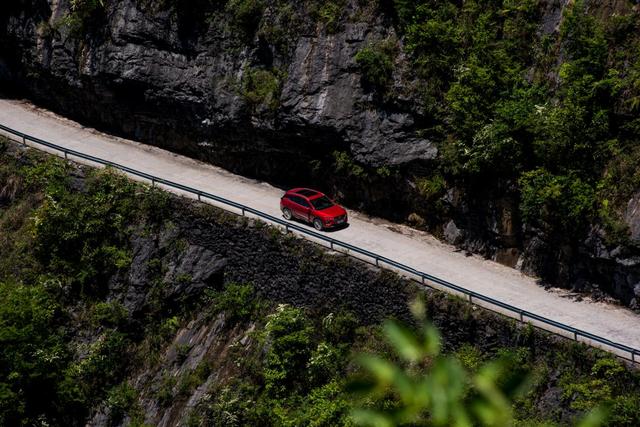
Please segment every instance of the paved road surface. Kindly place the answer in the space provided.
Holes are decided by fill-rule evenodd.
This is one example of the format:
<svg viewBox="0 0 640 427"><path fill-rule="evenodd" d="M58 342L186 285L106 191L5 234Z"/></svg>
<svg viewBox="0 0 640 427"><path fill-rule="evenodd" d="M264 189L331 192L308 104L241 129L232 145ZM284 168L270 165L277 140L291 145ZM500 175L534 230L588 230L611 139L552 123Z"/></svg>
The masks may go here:
<svg viewBox="0 0 640 427"><path fill-rule="evenodd" d="M546 291L535 283L535 279L526 276L515 270L475 256L467 256L427 234L351 211L349 228L330 233L332 237L392 259L456 284L520 308L625 345L640 349L640 317L629 310L614 305L587 300L575 301L568 292L560 290ZM238 176L219 168L153 147L103 134L22 101L0 99L0 124L65 147L108 160L160 177L224 197L279 217L279 201L282 191L268 184Z"/></svg>

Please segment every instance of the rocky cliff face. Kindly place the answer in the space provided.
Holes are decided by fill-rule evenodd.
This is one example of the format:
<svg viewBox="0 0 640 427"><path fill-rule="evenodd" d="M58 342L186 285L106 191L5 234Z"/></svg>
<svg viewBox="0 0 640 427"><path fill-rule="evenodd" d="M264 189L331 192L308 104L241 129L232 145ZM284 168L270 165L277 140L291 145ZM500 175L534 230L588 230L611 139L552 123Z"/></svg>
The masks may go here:
<svg viewBox="0 0 640 427"><path fill-rule="evenodd" d="M390 2L333 1L323 2L248 1L210 2L123 0L104 1L26 0L6 6L0 22L0 80L5 91L27 96L59 112L99 128L215 163L235 172L265 179L280 185L311 185L333 194L354 208L428 228L451 243L536 275L543 275L548 282L585 289L599 289L633 306L638 303L636 291L640 276L635 227L639 217L632 200L624 217L631 230L632 244L611 244L596 223L589 235L571 243L526 225L519 214L519 194L515 179L486 183L481 180L444 179L443 188L420 184L444 163L443 142L438 139L430 102L398 27L398 18ZM384 43L392 65L383 91L367 83L356 57L365 48ZM557 36L568 1L539 1L538 35ZM623 0L603 4L586 2L591 13L608 17L631 10L633 4ZM548 80L558 81L558 73L549 73ZM562 50L551 61L562 62Z"/></svg>
<svg viewBox="0 0 640 427"><path fill-rule="evenodd" d="M185 17L168 4L130 0L110 2L83 39L78 40L64 20L70 12L69 1L34 2L32 11L23 11L7 18L4 49L13 47L21 53L18 57L5 55L4 74L14 72L27 91L39 100L74 117L150 143L181 151L218 163L225 163L233 169L263 177L284 179L298 176L309 161L336 148L349 149L358 161L373 165L404 164L412 161L433 159L438 152L433 143L417 135L411 98L396 108L376 108L362 88L354 56L367 42L394 35L378 15L351 4L342 18L338 30L331 32L310 18L304 5L292 7L298 28L280 28L287 23L270 22L278 11L277 4L271 4L261 11L264 15L261 30L275 28L288 34L287 47L279 48L268 41L263 33L243 34L244 28L233 25L233 10L210 5ZM248 79L256 79L255 91L270 91L252 102L247 96L253 88ZM263 76L252 75L258 68L267 70ZM267 95L276 98L273 103L262 102ZM286 164L295 170L276 170ZM24 78L27 68L35 79ZM354 17L355 9L368 15Z"/></svg>

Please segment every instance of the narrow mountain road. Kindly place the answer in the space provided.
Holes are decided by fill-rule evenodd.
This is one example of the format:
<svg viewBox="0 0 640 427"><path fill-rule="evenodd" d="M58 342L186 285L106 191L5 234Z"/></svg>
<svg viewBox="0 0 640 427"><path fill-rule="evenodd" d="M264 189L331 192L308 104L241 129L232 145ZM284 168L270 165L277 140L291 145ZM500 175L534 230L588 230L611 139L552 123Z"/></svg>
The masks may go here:
<svg viewBox="0 0 640 427"><path fill-rule="evenodd" d="M524 275L515 270L476 256L468 256L424 233L350 211L350 227L330 233L331 237L368 250L503 302L630 347L640 349L640 317L629 310L612 304L591 301L587 298L576 302L567 291L559 290L546 291L536 283L535 279ZM150 174L223 197L279 217L279 200L283 191L268 184L238 176L216 167L157 148L100 133L23 101L0 99L0 124L58 145L117 163Z"/></svg>

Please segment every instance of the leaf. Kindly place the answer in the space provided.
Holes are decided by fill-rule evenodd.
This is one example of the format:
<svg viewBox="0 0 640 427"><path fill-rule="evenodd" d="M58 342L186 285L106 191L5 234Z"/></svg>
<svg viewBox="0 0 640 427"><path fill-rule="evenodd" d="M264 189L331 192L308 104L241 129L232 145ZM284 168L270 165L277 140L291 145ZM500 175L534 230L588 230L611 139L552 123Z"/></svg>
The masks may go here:
<svg viewBox="0 0 640 427"><path fill-rule="evenodd" d="M408 362L416 362L423 357L423 352L414 334L406 328L393 321L389 321L384 323L384 331L388 339L392 344L399 355Z"/></svg>
<svg viewBox="0 0 640 427"><path fill-rule="evenodd" d="M424 341L423 348L427 355L432 356L437 356L440 352L441 344L441 340L440 335L438 331L434 326L430 325L425 325L423 335L424 333Z"/></svg>
<svg viewBox="0 0 640 427"><path fill-rule="evenodd" d="M371 373L379 383L389 385L393 382L394 378L398 373L399 369L389 362L376 356L370 355L363 355L358 358L360 365Z"/></svg>
<svg viewBox="0 0 640 427"><path fill-rule="evenodd" d="M597 407L591 411L582 419L581 419L577 425L579 427L598 427L604 425L608 414L606 410L602 407Z"/></svg>
<svg viewBox="0 0 640 427"><path fill-rule="evenodd" d="M351 413L351 417L354 423L359 425L379 427L394 427L395 425L394 421L390 416L382 412L366 409L354 409Z"/></svg>

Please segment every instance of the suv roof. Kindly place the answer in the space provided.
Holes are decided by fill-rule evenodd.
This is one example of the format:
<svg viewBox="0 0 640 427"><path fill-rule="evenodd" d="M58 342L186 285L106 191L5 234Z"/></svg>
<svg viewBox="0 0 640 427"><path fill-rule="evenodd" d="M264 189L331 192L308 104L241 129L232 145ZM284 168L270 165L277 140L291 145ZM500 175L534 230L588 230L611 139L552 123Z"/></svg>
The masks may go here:
<svg viewBox="0 0 640 427"><path fill-rule="evenodd" d="M319 192L314 190L304 188L300 189L293 190L291 191L295 193L306 197L308 197L317 195L321 194Z"/></svg>

